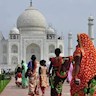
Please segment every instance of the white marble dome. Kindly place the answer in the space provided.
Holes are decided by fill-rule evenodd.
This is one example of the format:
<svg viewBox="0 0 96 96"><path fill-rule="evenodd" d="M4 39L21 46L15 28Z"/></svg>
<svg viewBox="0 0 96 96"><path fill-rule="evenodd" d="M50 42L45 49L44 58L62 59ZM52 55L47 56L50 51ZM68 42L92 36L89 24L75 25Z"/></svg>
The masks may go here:
<svg viewBox="0 0 96 96"><path fill-rule="evenodd" d="M51 27L48 27L47 32L47 33L51 34L55 34L55 30Z"/></svg>
<svg viewBox="0 0 96 96"><path fill-rule="evenodd" d="M15 27L14 27L10 30L10 34L19 34L19 30Z"/></svg>
<svg viewBox="0 0 96 96"><path fill-rule="evenodd" d="M28 28L33 27L46 28L47 24L45 18L42 14L42 13L38 11L38 10L31 6L29 8L25 9L25 11L18 17L17 22L17 26L18 30L20 28Z"/></svg>

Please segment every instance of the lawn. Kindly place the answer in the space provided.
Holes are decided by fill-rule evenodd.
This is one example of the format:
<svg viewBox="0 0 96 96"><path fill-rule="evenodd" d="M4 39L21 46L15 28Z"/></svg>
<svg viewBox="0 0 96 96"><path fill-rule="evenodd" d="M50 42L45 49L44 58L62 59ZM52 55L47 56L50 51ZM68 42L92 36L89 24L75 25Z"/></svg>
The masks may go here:
<svg viewBox="0 0 96 96"><path fill-rule="evenodd" d="M9 82L11 80L7 79L9 80L0 80L0 93L1 93Z"/></svg>

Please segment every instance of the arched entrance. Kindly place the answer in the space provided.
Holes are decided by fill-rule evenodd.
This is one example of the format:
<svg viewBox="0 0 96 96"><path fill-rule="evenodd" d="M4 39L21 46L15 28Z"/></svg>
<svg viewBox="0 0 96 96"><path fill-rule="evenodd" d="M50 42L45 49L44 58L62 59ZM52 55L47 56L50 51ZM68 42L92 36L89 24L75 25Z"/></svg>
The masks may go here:
<svg viewBox="0 0 96 96"><path fill-rule="evenodd" d="M13 56L11 60L11 64L16 64L17 66L18 62L18 58L15 56Z"/></svg>
<svg viewBox="0 0 96 96"><path fill-rule="evenodd" d="M37 60L40 61L41 56L40 47L39 45L33 43L29 45L28 45L26 49L26 62L30 62L29 61L32 55L36 55Z"/></svg>

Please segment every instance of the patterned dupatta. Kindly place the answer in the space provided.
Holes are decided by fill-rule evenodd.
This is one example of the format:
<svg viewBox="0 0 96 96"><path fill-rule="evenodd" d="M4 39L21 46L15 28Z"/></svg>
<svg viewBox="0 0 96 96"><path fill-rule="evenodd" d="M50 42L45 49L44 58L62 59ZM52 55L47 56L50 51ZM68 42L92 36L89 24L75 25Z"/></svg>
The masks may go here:
<svg viewBox="0 0 96 96"><path fill-rule="evenodd" d="M62 57L57 57L59 58L55 57L53 58L51 58L52 65L55 67L57 67L61 65L62 63Z"/></svg>
<svg viewBox="0 0 96 96"><path fill-rule="evenodd" d="M88 82L96 75L96 50L92 42L88 36L89 35L87 35L84 33L81 34L77 35L78 37L79 42L80 46L81 47L77 47L74 53L74 57L80 55L81 52L82 54L82 60L81 61L79 73L78 72L77 78L79 78L81 82L80 81L80 85L76 85L74 82L74 78L72 79L71 86L71 95L74 96L72 95L78 92L82 89L86 87Z"/></svg>
<svg viewBox="0 0 96 96"><path fill-rule="evenodd" d="M59 57L58 59L56 58L52 58L51 61L53 65L53 67L56 67L57 69L56 73L58 77L63 79L67 78L68 72L70 66L70 62L71 63L73 58L72 57L72 56L68 57ZM66 60L63 59L66 58Z"/></svg>

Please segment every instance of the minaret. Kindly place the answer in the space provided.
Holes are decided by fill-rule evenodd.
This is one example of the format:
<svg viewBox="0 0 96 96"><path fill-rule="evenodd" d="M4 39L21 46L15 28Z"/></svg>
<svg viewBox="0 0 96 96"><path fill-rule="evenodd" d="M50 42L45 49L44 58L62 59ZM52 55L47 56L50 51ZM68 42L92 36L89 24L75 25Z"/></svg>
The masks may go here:
<svg viewBox="0 0 96 96"><path fill-rule="evenodd" d="M32 7L32 0L30 0L30 7Z"/></svg>
<svg viewBox="0 0 96 96"><path fill-rule="evenodd" d="M68 56L72 56L73 54L72 41L72 34L71 31L68 35Z"/></svg>
<svg viewBox="0 0 96 96"><path fill-rule="evenodd" d="M93 25L94 25L93 22L94 21L93 16L90 16L88 19L88 34L91 39L94 45L94 36Z"/></svg>

